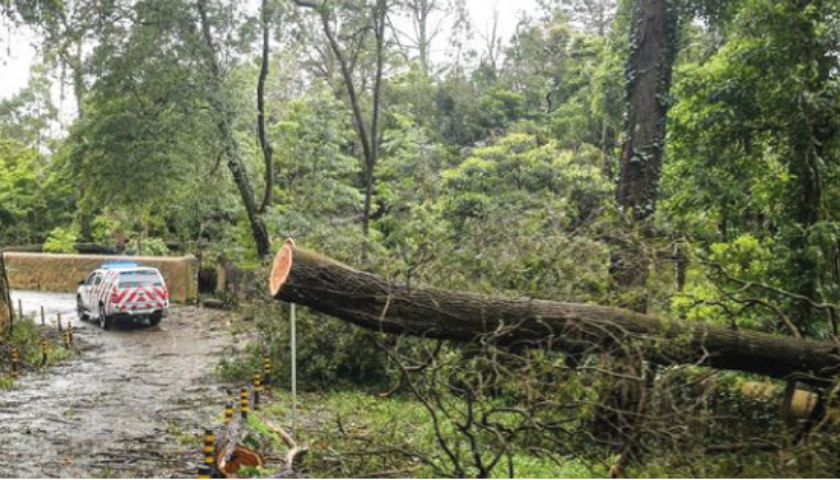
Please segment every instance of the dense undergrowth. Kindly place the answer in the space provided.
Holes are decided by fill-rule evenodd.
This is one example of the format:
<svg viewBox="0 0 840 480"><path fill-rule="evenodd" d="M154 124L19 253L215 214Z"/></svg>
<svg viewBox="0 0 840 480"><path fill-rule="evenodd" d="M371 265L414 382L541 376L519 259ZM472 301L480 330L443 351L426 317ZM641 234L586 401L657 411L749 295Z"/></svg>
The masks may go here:
<svg viewBox="0 0 840 480"><path fill-rule="evenodd" d="M605 365L592 359L571 368L561 353L535 351L511 356L494 348L476 349L461 345L402 338L396 341L384 335L369 333L299 307L298 312L298 367L299 390L296 439L312 447L301 466L303 474L321 477L416 477L605 477L618 458L618 449L602 436L605 396L615 391L616 376L604 374ZM787 428L781 413L784 384L755 376L690 367L656 368L644 416L633 424L639 430L634 451L623 473L633 477L700 477L833 476L840 466L831 451L838 447L839 421L826 419L803 433L804 419ZM243 307L260 333L236 356L223 359L218 371L225 380L246 382L268 354L274 360L271 401L250 422L259 441L253 445L281 456L285 448L268 429L256 426L256 421L290 428L288 307L278 304ZM766 391L760 395L748 394L746 384L761 385Z"/></svg>
<svg viewBox="0 0 840 480"><path fill-rule="evenodd" d="M299 395L294 438L310 448L299 467L300 473L315 477L446 477L455 475L441 447L427 410L414 398L403 393L385 397L380 394L346 390L304 392ZM835 430L814 435L807 446L793 447L789 450L771 452L740 450L710 454L703 442L675 451L652 449L638 462L630 464L625 472L628 477L748 477L791 476L830 477L838 466L833 450L837 447ZM607 449L592 449L584 456L537 450L526 441L510 446L510 455L489 472L493 478L577 478L606 477L617 456ZM261 409L249 418L251 440L244 442L276 458L281 458L287 449L269 427L278 424L291 431L291 396L287 389L275 387ZM775 409L773 404L753 404L733 405L729 416L748 415L740 427L751 429L756 436L776 430L769 415L755 415L755 409L767 411ZM257 475L267 475L282 466L276 459ZM445 436L457 436L455 428L449 424L441 433ZM479 472L469 466L462 474L471 478ZM750 427L747 422L757 422Z"/></svg>

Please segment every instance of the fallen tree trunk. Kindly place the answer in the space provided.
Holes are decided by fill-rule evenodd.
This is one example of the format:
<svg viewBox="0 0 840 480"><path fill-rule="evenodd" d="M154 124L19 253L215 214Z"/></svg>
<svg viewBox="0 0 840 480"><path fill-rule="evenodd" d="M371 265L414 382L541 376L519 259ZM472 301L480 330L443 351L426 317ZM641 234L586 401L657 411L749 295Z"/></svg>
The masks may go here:
<svg viewBox="0 0 840 480"><path fill-rule="evenodd" d="M470 342L482 337L505 345L550 348L572 353L608 352L627 355L640 354L645 360L664 365L697 364L819 384L829 382L840 373L840 344L805 340L745 330L738 331L697 322L692 323L671 321L618 308L524 298L514 299L428 288L410 288L394 284L374 274L359 271L323 255L297 247L288 239L275 257L269 281L270 294L276 299L296 303L366 328L382 332Z"/></svg>

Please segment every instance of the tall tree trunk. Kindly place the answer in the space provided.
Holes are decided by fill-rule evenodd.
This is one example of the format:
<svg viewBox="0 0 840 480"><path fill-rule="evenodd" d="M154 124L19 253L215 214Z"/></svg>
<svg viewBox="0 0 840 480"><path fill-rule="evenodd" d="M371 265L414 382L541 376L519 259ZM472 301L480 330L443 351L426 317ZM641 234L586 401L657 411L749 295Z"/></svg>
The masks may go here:
<svg viewBox="0 0 840 480"><path fill-rule="evenodd" d="M86 94L86 88L84 80L83 64L81 46L81 40L78 40L74 54L65 60L70 66L72 72L73 92L76 101L77 115L78 122L83 119L86 112L84 104L84 98ZM87 199L88 189L87 180L82 178L78 186L77 212L80 232L80 240L84 242L88 242L92 241L92 221L93 213L90 205ZM81 156L85 155L84 149L81 149ZM78 161L84 162L83 158Z"/></svg>
<svg viewBox="0 0 840 480"><path fill-rule="evenodd" d="M338 41L330 23L330 15L326 2L319 2L312 0L294 0L296 5L313 9L319 14L323 30L333 54L338 62L343 81L351 108L354 124L362 150L364 171L363 177L365 194L362 217L362 228L364 236L368 238L375 178L375 170L378 158L379 124L384 57L385 28L388 5L387 0L376 0L372 13L374 34L376 42L376 65L373 83L371 117L369 126L363 115L359 95L353 79L353 65L347 58ZM367 242L362 247L362 257L365 258L367 250Z"/></svg>
<svg viewBox="0 0 840 480"><path fill-rule="evenodd" d="M198 0L197 7L200 17L202 34L206 50L206 60L208 64L211 78L212 91L208 100L212 109L217 113L217 127L219 131L228 168L239 191L248 218L258 254L261 258L270 255L270 240L266 226L260 214L253 190L244 165L239 155L238 145L234 136L232 123L234 115L223 90L223 82L221 70L216 55L216 51L213 43L206 11L206 0Z"/></svg>
<svg viewBox="0 0 840 480"><path fill-rule="evenodd" d="M0 339L4 336L9 324L12 320L13 312L13 306L10 297L10 289L6 272L2 250L0 250Z"/></svg>
<svg viewBox="0 0 840 480"><path fill-rule="evenodd" d="M791 172L798 181L798 188L794 189L797 193L791 204L795 221L800 228L793 235L790 245L794 252L791 259L790 271L796 273L789 279L791 291L815 301L819 301L818 283L819 269L812 252L809 251L809 231L819 220L819 213L822 197L822 193L817 156L819 147L815 147L811 142L816 139L805 122L798 122L791 137L797 155L792 159ZM817 321L817 316L807 301L800 301L794 310L795 325L801 331L812 334Z"/></svg>
<svg viewBox="0 0 840 480"><path fill-rule="evenodd" d="M797 102L794 106L798 114L789 125L788 140L791 146L789 171L796 180L788 204L793 218L799 228L790 244L794 252L791 259L790 271L795 273L791 279L789 289L802 296L820 302L820 270L808 238L811 228L821 220L823 204L824 175L823 168L831 154L829 150L840 132L840 123L834 109L816 106L807 102ZM815 66L816 74L807 81L804 94L818 97L829 88L836 62L833 56L826 53L823 46L817 44L819 35L814 32L814 23L804 19L796 30L800 65ZM795 307L796 325L801 331L813 334L821 319L806 301L802 301ZM823 3L818 1L801 1L797 8L813 7L819 11Z"/></svg>
<svg viewBox="0 0 840 480"><path fill-rule="evenodd" d="M623 298L622 305L643 313L647 311L648 301L646 287L650 262L644 252L645 239L648 235L647 219L654 213L658 194L658 187L665 137L665 128L672 68L677 50L678 19L671 0L635 0L630 36L630 50L625 73L627 104L626 111L625 138L619 162L619 180L616 192L617 203L623 208L631 223L631 239L613 253L611 275ZM624 443L618 465L620 469L635 449L637 431L636 424L644 406L645 391L649 386L639 379L637 387L629 390L631 397L621 396L623 404L610 402L616 397L616 386L608 382L600 395L608 400L606 406L597 410L595 432L607 440L617 439ZM626 405L637 405L636 415L623 414ZM614 363L607 355L601 358L601 362Z"/></svg>
<svg viewBox="0 0 840 480"><path fill-rule="evenodd" d="M633 19L630 42L631 48L625 75L627 84L627 110L625 129L625 138L620 159L620 174L617 192L617 202L630 211L636 219L644 219L653 213L655 209L665 135L665 123L668 107L668 100L673 62L677 51L677 16L668 0L637 0L633 10Z"/></svg>
<svg viewBox="0 0 840 480"><path fill-rule="evenodd" d="M429 75L429 61L430 41L428 27L429 17L432 11L436 6L434 0L419 0L415 2L410 2L409 6L412 10L413 17L417 38L417 42L418 57L424 77Z"/></svg>
<svg viewBox="0 0 840 480"><path fill-rule="evenodd" d="M367 164L366 173L366 184L363 221L363 232L366 238L369 232L369 228L374 181L374 172L378 158L379 127L382 79L384 61L383 54L385 38L385 29L387 5L385 0L377 0L374 12L374 32L376 40L376 66L373 90L373 104L371 114L370 147L371 154ZM366 245L362 255L364 259L366 252Z"/></svg>
<svg viewBox="0 0 840 480"><path fill-rule="evenodd" d="M265 117L265 104L264 99L265 83L269 68L270 40L269 13L267 9L267 0L262 0L261 15L261 20L263 31L262 59L257 88L258 134L261 147L263 154L265 167L265 183L263 199L259 209L259 213L264 213L272 201L272 195L274 179L274 167L272 159L273 150L266 136Z"/></svg>
<svg viewBox="0 0 840 480"><path fill-rule="evenodd" d="M665 136L665 127L672 67L677 50L677 16L669 0L637 0L633 9L633 19L630 36L631 49L625 71L627 94L625 137L619 162L619 178L616 194L617 203L626 211L642 238L646 235L645 221L655 210ZM647 297L644 291L648 276L648 261L636 247L638 242L632 240L633 245L624 246L612 256L613 278L616 284L629 298L624 304L642 313L647 310Z"/></svg>

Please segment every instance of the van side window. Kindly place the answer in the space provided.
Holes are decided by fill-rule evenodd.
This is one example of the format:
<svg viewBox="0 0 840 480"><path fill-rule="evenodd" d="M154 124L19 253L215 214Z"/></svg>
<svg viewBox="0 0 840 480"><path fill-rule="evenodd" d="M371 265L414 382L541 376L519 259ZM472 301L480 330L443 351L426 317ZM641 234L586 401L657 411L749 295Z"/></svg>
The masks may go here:
<svg viewBox="0 0 840 480"><path fill-rule="evenodd" d="M94 285L98 285L100 284L102 280L102 276L101 273L99 274L97 274L95 279L94 280Z"/></svg>

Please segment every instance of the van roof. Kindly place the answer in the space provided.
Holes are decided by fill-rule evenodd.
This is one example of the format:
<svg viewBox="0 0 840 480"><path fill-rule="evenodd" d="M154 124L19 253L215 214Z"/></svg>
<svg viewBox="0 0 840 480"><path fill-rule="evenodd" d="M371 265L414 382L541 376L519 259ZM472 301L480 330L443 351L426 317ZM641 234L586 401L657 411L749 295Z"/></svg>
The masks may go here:
<svg viewBox="0 0 840 480"><path fill-rule="evenodd" d="M109 262L104 262L100 265L100 269L106 270L110 269L131 268L138 267L142 267L139 263L131 261L107 261Z"/></svg>
<svg viewBox="0 0 840 480"><path fill-rule="evenodd" d="M157 268L145 266L136 266L134 267L121 267L101 268L98 270L107 271L113 271L118 273L131 272L152 272L159 273L159 270Z"/></svg>

